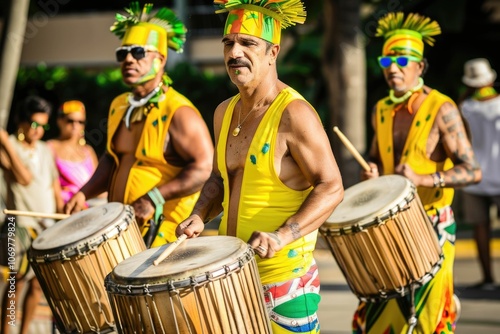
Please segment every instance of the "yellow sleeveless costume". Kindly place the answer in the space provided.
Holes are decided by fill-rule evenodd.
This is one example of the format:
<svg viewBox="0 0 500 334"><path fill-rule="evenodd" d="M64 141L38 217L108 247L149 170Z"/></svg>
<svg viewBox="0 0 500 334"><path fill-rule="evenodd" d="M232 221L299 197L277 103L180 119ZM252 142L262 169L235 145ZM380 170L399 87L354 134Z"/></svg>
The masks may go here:
<svg viewBox="0 0 500 334"><path fill-rule="evenodd" d="M296 213L308 195L312 191L312 187L302 191L293 190L282 183L274 168L274 153L276 145L277 132L283 111L291 101L299 99L305 101L303 97L289 86L280 92L265 114L258 127L250 145L245 164L238 210L237 227L236 237L248 242L253 231L263 231L272 232L279 228L287 218ZM263 285L272 285L276 283L288 281L305 275L314 263L313 254L317 237L317 230L301 238L286 246L271 259L262 259L256 256L260 276ZM224 183L224 195L223 204L224 212L228 212L228 207L230 191L228 184L228 172L226 168L226 153L227 137L230 131L230 126L235 106L241 97L238 93L231 101L225 113L217 147L217 161ZM226 235L227 229L227 217L223 215L219 228L219 234ZM273 323L273 333L291 333Z"/></svg>
<svg viewBox="0 0 500 334"><path fill-rule="evenodd" d="M433 279L423 286L417 289L415 295L415 306L418 320L415 333L454 333L455 312L453 302L453 265L455 253L454 247L456 226L450 206L453 200L454 190L450 188L434 188L418 187L417 191L427 213L435 226L444 255L444 260L441 268ZM426 145L432 127L440 107L445 103L455 104L451 99L433 89L426 98L416 113L408 134L401 160L399 164L407 163L417 174L430 174L452 168L454 163L449 159L439 162L434 162L427 157ZM378 303L360 303L353 320L353 333L406 333L408 329L409 307L409 296ZM393 125L394 105L388 97L377 102L376 119L376 129L379 153L382 164L383 175L394 174Z"/></svg>
<svg viewBox="0 0 500 334"><path fill-rule="evenodd" d="M180 107L188 106L198 111L195 107L186 97L169 87L163 100L157 103L159 108L153 107L146 117L143 131L135 153L136 160L129 173L123 198L125 204L131 204L150 190L168 182L181 172L182 168L170 165L164 158L165 141L171 121L175 113ZM175 231L177 225L189 215L195 203L199 196L199 192L188 196L166 201L163 208L163 214L165 218L151 247L156 247L176 240ZM107 151L114 159L117 166L119 165L119 160L113 149L112 139L122 120L128 106L127 98L130 93L124 93L114 99L110 107L108 122ZM111 182L116 182L114 174ZM147 232L142 230L143 235Z"/></svg>

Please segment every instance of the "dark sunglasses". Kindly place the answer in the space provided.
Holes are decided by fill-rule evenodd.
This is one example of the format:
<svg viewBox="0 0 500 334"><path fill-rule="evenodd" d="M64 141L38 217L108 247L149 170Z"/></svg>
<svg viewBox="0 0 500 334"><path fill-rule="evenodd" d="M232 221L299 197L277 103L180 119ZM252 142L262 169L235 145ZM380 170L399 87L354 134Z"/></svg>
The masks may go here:
<svg viewBox="0 0 500 334"><path fill-rule="evenodd" d="M116 49L116 58L118 62L121 62L125 60L129 52L130 54L131 52L132 57L137 60L143 59L146 55L146 52L149 52L154 51L145 48L141 46L123 46Z"/></svg>
<svg viewBox="0 0 500 334"><path fill-rule="evenodd" d="M30 125L31 128L36 129L39 127L41 127L46 131L50 129L50 125L48 124L41 124L35 121L32 121Z"/></svg>
<svg viewBox="0 0 500 334"><path fill-rule="evenodd" d="M423 59L413 56L409 56L405 55L403 56L382 56L378 57L378 61L381 68L385 69L391 66L391 64L395 62L396 63L398 67L402 68L407 67L410 61L420 62Z"/></svg>
<svg viewBox="0 0 500 334"><path fill-rule="evenodd" d="M77 123L83 126L84 125L86 124L86 121L81 120L77 120L69 118L67 118L65 119L66 123L70 124L74 124Z"/></svg>

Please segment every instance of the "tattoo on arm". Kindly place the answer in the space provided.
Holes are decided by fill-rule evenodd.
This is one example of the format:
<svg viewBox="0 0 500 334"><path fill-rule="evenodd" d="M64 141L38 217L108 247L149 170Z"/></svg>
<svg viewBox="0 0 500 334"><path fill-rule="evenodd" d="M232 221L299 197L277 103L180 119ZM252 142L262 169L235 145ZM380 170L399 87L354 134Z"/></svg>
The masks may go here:
<svg viewBox="0 0 500 334"><path fill-rule="evenodd" d="M301 236L299 225L298 223L290 223L288 226L292 233L293 240L296 240L300 238Z"/></svg>
<svg viewBox="0 0 500 334"><path fill-rule="evenodd" d="M281 241L278 235L278 232L276 231L272 232L274 233L269 233L270 237L276 241L279 246L281 246Z"/></svg>

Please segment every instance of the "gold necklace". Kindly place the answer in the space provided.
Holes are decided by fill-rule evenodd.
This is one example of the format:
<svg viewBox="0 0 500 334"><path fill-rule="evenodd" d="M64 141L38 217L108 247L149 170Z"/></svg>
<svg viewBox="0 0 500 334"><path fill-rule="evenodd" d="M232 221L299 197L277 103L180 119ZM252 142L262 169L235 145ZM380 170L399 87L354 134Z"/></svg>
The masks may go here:
<svg viewBox="0 0 500 334"><path fill-rule="evenodd" d="M262 107L263 105L259 107L257 107L265 98L269 96L272 91L272 90L267 94L260 100L256 103L255 107L252 108L248 114L244 117L243 121L240 122L241 114L241 109L243 108L240 108L238 116L238 124L234 129L232 132L232 134L234 137L238 136L241 130L241 128L243 124L251 113L255 110Z"/></svg>

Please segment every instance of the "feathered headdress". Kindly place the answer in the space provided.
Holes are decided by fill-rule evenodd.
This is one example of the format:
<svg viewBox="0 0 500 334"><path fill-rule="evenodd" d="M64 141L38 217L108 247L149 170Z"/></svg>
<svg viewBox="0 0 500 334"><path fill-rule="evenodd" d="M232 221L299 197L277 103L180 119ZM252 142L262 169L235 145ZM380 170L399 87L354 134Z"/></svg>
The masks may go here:
<svg viewBox="0 0 500 334"><path fill-rule="evenodd" d="M428 18L415 13L409 13L405 20L403 11L394 13L389 13L378 21L376 36L381 36L386 39L382 53L385 55L404 52L419 57L423 57L424 42L433 47L435 40L433 37L441 33L441 29L438 23Z"/></svg>
<svg viewBox="0 0 500 334"><path fill-rule="evenodd" d="M298 23L303 24L306 19L306 12L303 3L299 0L214 0L214 4L220 6L216 13L229 12L224 31L224 35L232 33L238 33L247 34L261 38L275 44L279 44L281 37L281 29L285 29Z"/></svg>
<svg viewBox="0 0 500 334"><path fill-rule="evenodd" d="M131 16L125 16L117 13L115 23L110 27L110 31L122 39L122 45L127 44L148 45L157 48L159 52L166 56L167 46L178 53L182 52L185 41L185 37L187 30L183 23L178 19L172 10L164 7L160 9L153 15L151 15L153 4L149 3L145 4L141 11L139 2L131 2L129 7L124 10Z"/></svg>

